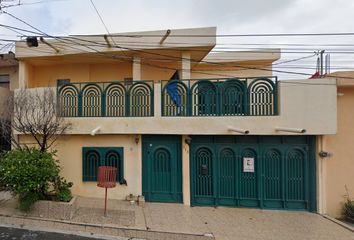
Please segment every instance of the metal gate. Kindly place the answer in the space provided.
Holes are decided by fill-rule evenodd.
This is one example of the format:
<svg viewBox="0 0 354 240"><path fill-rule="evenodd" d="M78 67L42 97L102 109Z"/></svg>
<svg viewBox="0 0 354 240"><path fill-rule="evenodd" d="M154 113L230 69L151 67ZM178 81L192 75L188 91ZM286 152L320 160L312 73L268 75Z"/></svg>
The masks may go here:
<svg viewBox="0 0 354 240"><path fill-rule="evenodd" d="M143 151L142 168L143 166L143 180L142 184L143 188L143 194L145 197L146 201L157 202L182 202L182 172L181 149L181 136L163 136L157 135L155 136L143 136L143 141L142 145Z"/></svg>
<svg viewBox="0 0 354 240"><path fill-rule="evenodd" d="M190 150L191 170L191 205L254 207L276 209L296 209L316 211L315 157L314 153L315 143L315 138L311 136L286 136L281 137L271 136L193 136Z"/></svg>

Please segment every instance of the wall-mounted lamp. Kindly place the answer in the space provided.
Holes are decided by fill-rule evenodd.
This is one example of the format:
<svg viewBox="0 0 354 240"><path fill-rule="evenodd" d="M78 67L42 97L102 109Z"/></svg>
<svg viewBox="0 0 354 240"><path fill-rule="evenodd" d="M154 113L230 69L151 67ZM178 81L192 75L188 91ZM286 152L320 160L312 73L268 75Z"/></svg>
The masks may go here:
<svg viewBox="0 0 354 240"><path fill-rule="evenodd" d="M320 150L319 155L321 158L326 158L331 156L331 153L325 151L321 151Z"/></svg>
<svg viewBox="0 0 354 240"><path fill-rule="evenodd" d="M101 127L102 126L99 126L97 127L91 131L91 135L94 136L100 131Z"/></svg>
<svg viewBox="0 0 354 240"><path fill-rule="evenodd" d="M189 145L191 144L192 138L189 136L188 135L185 139L185 143Z"/></svg>
<svg viewBox="0 0 354 240"><path fill-rule="evenodd" d="M140 139L139 135L135 135L135 136L134 140L136 144L138 144Z"/></svg>
<svg viewBox="0 0 354 240"><path fill-rule="evenodd" d="M244 129L236 128L229 126L227 127L228 131L233 132L244 134L249 134L249 130Z"/></svg>
<svg viewBox="0 0 354 240"><path fill-rule="evenodd" d="M338 92L337 95L339 97L345 96L344 95L344 93L342 93Z"/></svg>
<svg viewBox="0 0 354 240"><path fill-rule="evenodd" d="M276 131L290 132L295 133L306 133L306 129L296 128L279 127L278 127L276 127L275 130Z"/></svg>

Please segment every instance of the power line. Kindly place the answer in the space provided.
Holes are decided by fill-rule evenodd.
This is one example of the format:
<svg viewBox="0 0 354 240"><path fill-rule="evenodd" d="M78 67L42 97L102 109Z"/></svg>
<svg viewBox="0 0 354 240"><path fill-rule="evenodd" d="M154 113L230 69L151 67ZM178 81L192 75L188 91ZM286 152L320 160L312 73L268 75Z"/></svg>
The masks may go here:
<svg viewBox="0 0 354 240"><path fill-rule="evenodd" d="M24 29L14 27L2 24L0 24L0 26L6 28L10 30L15 31L23 36L25 35L15 30L20 30L26 32L34 34L38 34L38 32L36 32ZM354 53L354 49L341 49L335 50L337 49L330 50L332 51L326 50L326 51L330 53L337 54L352 54ZM214 50L214 52L231 52L227 50L245 50L249 48L224 48L216 47L212 50ZM311 50L307 52L301 51L297 51L300 49L292 48L294 49L290 48L287 49L297 50L295 51L284 51L284 48L282 48L282 53L292 53L297 54L310 53L314 51L312 50ZM121 44L131 44L135 47L145 47L149 45L148 43L134 42L125 42ZM106 43L94 42L93 41L93 45L99 45L106 46ZM264 52L264 50L251 50L253 51L249 54L253 53ZM60 38L64 39L66 37L51 36L51 37L56 39ZM272 53L275 51L267 50L267 52ZM193 51L202 51L200 50L190 50ZM41 32L41 36L43 36L43 32ZM111 35L110 35L113 41L115 41L114 40ZM224 51L220 50L222 49L227 49ZM50 35L44 35L48 37ZM14 16L12 15L12 17L16 17ZM253 49L255 48L251 48L249 49ZM8 38L7 41L9 41ZM12 40L15 41L17 40Z"/></svg>
<svg viewBox="0 0 354 240"><path fill-rule="evenodd" d="M273 72L292 74L309 76L312 74L303 73L299 72L295 72L278 70L271 70L263 68L254 67L250 67L240 66L235 65L232 67L236 67L244 69L252 69L268 71L275 71ZM52 37L28 23L18 18L11 14L7 13L8 14L18 20L38 31L43 34L47 36ZM118 48L127 49L133 51L141 52L143 53L152 54L157 55L155 54L157 53L152 53L134 49L120 47ZM150 64L144 64L151 66L166 69L175 70L177 70L173 68L169 68L165 66L163 67L156 65ZM197 60L198 62L204 62L216 65L220 65L219 63L202 61ZM95 49L89 48L92 50L102 55L108 55L100 52ZM204 74L212 75L213 74L202 72L199 73ZM74 38L75 39L83 41L88 41L78 38ZM117 56L110 56L112 58L116 59ZM233 76L227 75L227 77L235 77ZM219 76L222 74L216 74L215 75ZM158 55L165 56L161 54L157 54ZM119 60L123 60L120 57ZM169 57L173 57L171 56L166 56ZM88 46L82 45L86 47ZM192 61L196 61L196 60L192 60ZM180 59L179 57L176 58ZM73 38L73 37L69 37L72 38Z"/></svg>
<svg viewBox="0 0 354 240"><path fill-rule="evenodd" d="M218 34L214 35L202 34L174 34L169 36L172 37L196 37L200 38L205 37L211 38L212 37L220 38L235 37L291 37L312 36L354 36L354 32L340 32L334 33L329 32L325 33L263 33L255 34L257 33L245 34ZM165 34L131 34L127 33L129 34L114 34L114 36L121 37L139 38L140 37L161 37ZM95 34L93 35L84 35L87 36L101 36L96 34ZM83 36L81 35L75 35L78 36Z"/></svg>
<svg viewBox="0 0 354 240"><path fill-rule="evenodd" d="M7 5L3 5L2 8L8 8L21 6L28 5L40 4L45 3L58 2L65 1L69 1L67 0L44 0L40 1L32 2L25 3L27 2L22 2L18 1L20 2L16 4Z"/></svg>
<svg viewBox="0 0 354 240"><path fill-rule="evenodd" d="M90 0L91 3L99 18L105 29L110 36L112 35L110 33L107 26L106 25L103 19L95 5L93 1L94 0ZM114 43L114 39L111 37L111 38Z"/></svg>
<svg viewBox="0 0 354 240"><path fill-rule="evenodd" d="M273 64L273 66L275 65L279 65L281 64L293 62L298 61L309 58L311 58L317 55L315 52L314 54L307 56L302 57L289 60L281 61Z"/></svg>

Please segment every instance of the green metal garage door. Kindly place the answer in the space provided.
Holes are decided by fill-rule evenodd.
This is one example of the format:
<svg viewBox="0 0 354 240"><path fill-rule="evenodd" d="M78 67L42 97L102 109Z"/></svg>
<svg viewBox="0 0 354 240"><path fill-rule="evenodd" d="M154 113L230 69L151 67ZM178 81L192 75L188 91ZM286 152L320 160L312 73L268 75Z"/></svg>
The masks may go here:
<svg viewBox="0 0 354 240"><path fill-rule="evenodd" d="M315 137L309 136L291 136L285 137L261 136L192 136L190 155L191 165L191 204L202 206L230 206L253 207L276 209L296 209L316 211L315 157L314 153L315 143Z"/></svg>

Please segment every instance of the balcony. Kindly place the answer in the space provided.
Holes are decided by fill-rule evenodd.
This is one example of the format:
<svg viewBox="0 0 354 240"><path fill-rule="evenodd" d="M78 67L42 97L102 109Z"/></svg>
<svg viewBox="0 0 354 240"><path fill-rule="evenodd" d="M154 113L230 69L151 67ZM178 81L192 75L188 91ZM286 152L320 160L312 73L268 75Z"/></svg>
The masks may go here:
<svg viewBox="0 0 354 240"><path fill-rule="evenodd" d="M162 116L272 116L278 114L278 83L276 77L261 77L263 78L225 79L191 80L184 80L162 81Z"/></svg>
<svg viewBox="0 0 354 240"><path fill-rule="evenodd" d="M154 93L154 81L129 81L99 82L95 83L89 82L63 84L57 87L58 97L58 101L61 108L61 114L65 117L149 117L154 116L154 98L160 98L161 104L161 116L171 117L196 116L200 117L207 116L273 116L278 114L278 83L276 77L267 77L262 78L226 79L181 80L160 81L159 86L160 92Z"/></svg>
<svg viewBox="0 0 354 240"><path fill-rule="evenodd" d="M273 135L296 134L276 130L280 127L306 129L306 134L312 135L325 134L334 134L336 130L336 110L337 92L335 79L324 78L320 79L306 79L277 81L276 78L247 78L243 79L226 79L155 81L106 82L70 83L58 86L56 90L62 114L73 126L67 134L90 134L94 128L100 127L100 134L143 134L222 135L237 134L229 129L239 129L248 130L250 135ZM38 89L27 89L32 92Z"/></svg>
<svg viewBox="0 0 354 240"><path fill-rule="evenodd" d="M153 105L154 91L154 86L153 81L122 81L120 82L100 82L94 83L90 82L78 83L69 83L57 87L59 105L61 109L62 116L67 117L149 117L154 115Z"/></svg>

